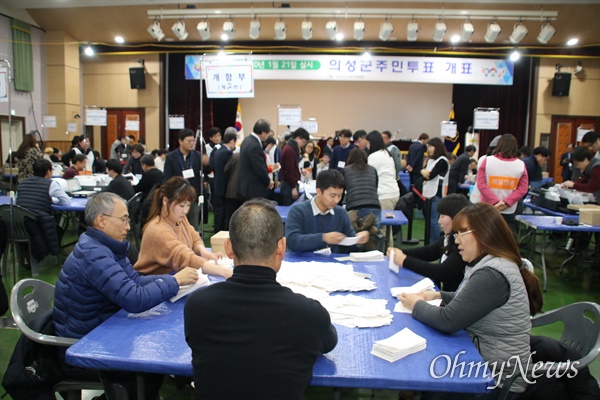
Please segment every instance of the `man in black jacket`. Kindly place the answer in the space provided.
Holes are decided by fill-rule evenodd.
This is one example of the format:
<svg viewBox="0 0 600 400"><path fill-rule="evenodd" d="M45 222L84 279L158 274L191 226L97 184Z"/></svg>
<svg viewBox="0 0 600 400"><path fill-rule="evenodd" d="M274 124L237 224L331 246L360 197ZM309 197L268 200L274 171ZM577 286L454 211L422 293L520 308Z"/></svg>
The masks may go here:
<svg viewBox="0 0 600 400"><path fill-rule="evenodd" d="M470 162L470 160L473 156L476 150L476 146L470 145L466 147L464 152L459 156L457 158L452 165L449 172L449 179L448 194L458 193L458 185L463 182L467 173Z"/></svg>
<svg viewBox="0 0 600 400"><path fill-rule="evenodd" d="M230 237L225 244L225 251L235 264L233 276L225 281L194 292L187 300L184 311L184 325L186 340L192 351L196 398L225 400L243 398L264 400L303 399L303 393L312 376L313 367L319 354L330 352L337 343L337 333L326 310L316 301L295 293L276 282L276 274L282 263L286 246L282 221L274 206L264 199L254 199L243 204L233 215L230 224Z"/></svg>
<svg viewBox="0 0 600 400"><path fill-rule="evenodd" d="M145 154L140 159L140 163L143 171L143 175L138 184L134 186L134 190L136 193L141 192L143 193L140 201L143 202L150 192L155 185L159 185L162 183L163 175L162 171L155 167L154 158L149 154Z"/></svg>
<svg viewBox="0 0 600 400"><path fill-rule="evenodd" d="M274 181L270 179L265 154L263 150L262 144L268 137L271 130L270 125L266 120L259 119L255 124L252 133L243 140L240 151L240 165L238 193L245 201L257 197L267 198L269 194L269 190L274 187Z"/></svg>
<svg viewBox="0 0 600 400"><path fill-rule="evenodd" d="M226 218L226 193L228 181L225 171L225 166L231 157L235 149L237 138L237 131L233 128L227 128L224 135L222 144L218 150L214 150L211 156L211 169L214 173L214 190L211 197L214 213L214 222L215 232L228 229L225 224Z"/></svg>
<svg viewBox="0 0 600 400"><path fill-rule="evenodd" d="M116 194L123 198L126 202L127 201L136 194L134 190L131 182L121 174L123 167L117 159L111 159L107 161L106 167L108 174L112 179L108 186L101 191L108 192Z"/></svg>

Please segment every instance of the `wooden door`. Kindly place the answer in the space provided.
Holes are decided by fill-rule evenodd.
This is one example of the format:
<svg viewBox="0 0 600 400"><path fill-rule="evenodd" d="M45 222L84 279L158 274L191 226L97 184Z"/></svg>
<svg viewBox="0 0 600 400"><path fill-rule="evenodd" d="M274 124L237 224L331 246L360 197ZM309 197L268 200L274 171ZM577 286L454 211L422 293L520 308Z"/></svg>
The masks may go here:
<svg viewBox="0 0 600 400"><path fill-rule="evenodd" d="M132 144L138 143L140 140L145 142L145 110L141 108L139 109L107 109L107 126L102 128L102 157L107 160L110 156L110 148L114 141L119 137L132 135L136 138Z"/></svg>
<svg viewBox="0 0 600 400"><path fill-rule="evenodd" d="M562 182L560 159L562 154L566 152L566 146L570 143L576 146L580 144L576 141L578 128L600 132L600 117L581 117L559 116L552 116L551 135L550 141L552 154L549 160L549 165L548 169L550 176L554 178L555 182L560 183Z"/></svg>

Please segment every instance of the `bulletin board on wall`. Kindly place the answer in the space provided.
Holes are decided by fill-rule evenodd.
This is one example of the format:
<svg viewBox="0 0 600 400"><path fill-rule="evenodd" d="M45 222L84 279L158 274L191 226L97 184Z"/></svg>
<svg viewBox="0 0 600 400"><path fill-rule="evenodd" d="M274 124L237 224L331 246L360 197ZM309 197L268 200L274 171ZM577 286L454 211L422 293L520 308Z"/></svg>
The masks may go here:
<svg viewBox="0 0 600 400"><path fill-rule="evenodd" d="M8 157L9 151L11 147L13 152L17 151L23 140L25 133L25 117L11 116L12 130L12 143L9 142L9 119L7 115L0 115L0 152L1 156L0 163L3 167L5 161Z"/></svg>

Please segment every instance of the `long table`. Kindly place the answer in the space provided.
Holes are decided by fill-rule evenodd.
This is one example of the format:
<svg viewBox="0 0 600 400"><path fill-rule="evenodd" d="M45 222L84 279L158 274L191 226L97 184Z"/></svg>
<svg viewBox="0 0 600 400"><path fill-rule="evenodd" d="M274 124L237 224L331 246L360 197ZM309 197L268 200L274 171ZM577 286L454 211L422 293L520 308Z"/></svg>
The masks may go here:
<svg viewBox="0 0 600 400"><path fill-rule="evenodd" d="M477 363L483 360L464 330L453 334L444 334L417 321L409 314L394 313L393 322L388 326L364 329L336 326L339 339L337 347L331 352L318 357L310 384L316 386L382 389L393 389L482 393L493 381L490 376L471 376L459 377L457 373L445 373L449 366L447 360L458 357L460 361ZM121 310L85 336L67 350L66 361L74 366L107 370L119 370L192 376L191 351L185 341L183 323L184 298L174 303L165 302L142 314L131 314ZM389 271L387 260L379 262L353 263L356 271L370 274L377 285L377 290L355 293L368 298L388 299L387 309L393 310L396 300L390 295L390 287L412 285L423 277L413 272L402 268L398 274ZM426 339L428 348L392 363L369 354L374 342L388 337L406 327ZM336 255L326 256L309 253L286 253L286 261L314 261L333 262ZM439 378L432 377L430 370L431 365Z"/></svg>
<svg viewBox="0 0 600 400"><path fill-rule="evenodd" d="M88 198L71 198L71 204L67 205L63 205L53 204L51 208L55 211L80 212L84 212L86 205L88 201ZM0 196L0 205L6 204L10 204L10 196Z"/></svg>
<svg viewBox="0 0 600 400"><path fill-rule="evenodd" d="M532 238L532 245L530 254L530 258L535 250L536 244L536 232L541 230L542 234L541 261L541 266L543 274L543 291L547 290L546 260L545 253L547 245L547 232L600 232L600 226L580 225L566 225L561 223L557 223L557 218L562 218L563 220L568 220L579 223L579 217L575 215L565 215L565 217L530 215L518 215L515 219L520 222L533 231ZM562 262L560 270L569 262L574 258L576 253L574 253Z"/></svg>

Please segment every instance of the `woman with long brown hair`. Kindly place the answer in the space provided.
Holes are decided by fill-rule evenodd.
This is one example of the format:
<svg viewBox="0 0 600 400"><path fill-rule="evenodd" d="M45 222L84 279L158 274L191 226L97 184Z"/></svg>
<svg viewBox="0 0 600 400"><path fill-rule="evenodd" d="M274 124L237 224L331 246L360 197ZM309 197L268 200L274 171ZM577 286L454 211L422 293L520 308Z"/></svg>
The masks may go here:
<svg viewBox="0 0 600 400"><path fill-rule="evenodd" d="M211 253L205 247L201 237L188 221L187 216L191 202L195 201L196 195L195 190L187 180L181 177L172 177L153 193L151 209L144 230L138 260L134 266L138 272L148 275L172 273L187 267L199 269L205 274L222 276L228 278L233 274L231 269L214 263L220 258L225 256L221 253Z"/></svg>
<svg viewBox="0 0 600 400"><path fill-rule="evenodd" d="M33 176L33 165L37 159L43 159L43 152L39 149L37 141L34 135L30 133L31 134L26 134L20 146L13 156L17 161L18 175L18 180L20 181Z"/></svg>
<svg viewBox="0 0 600 400"><path fill-rule="evenodd" d="M416 294L401 294L402 304L411 310L414 318L443 332L450 333L465 329L490 368L495 365L493 372L497 383L517 368L515 361L518 357L522 365L527 365L530 355L530 344L531 316L541 311L543 303L540 285L536 276L526 267L521 258L518 246L510 229L497 208L485 203L478 203L464 208L453 218L453 228L460 255L467 264L463 281L455 292L439 292L427 291ZM516 394L525 391L526 385L521 377L516 380L510 390ZM442 299L445 307L435 307L425 302L434 299ZM493 399L499 388L488 394Z"/></svg>

